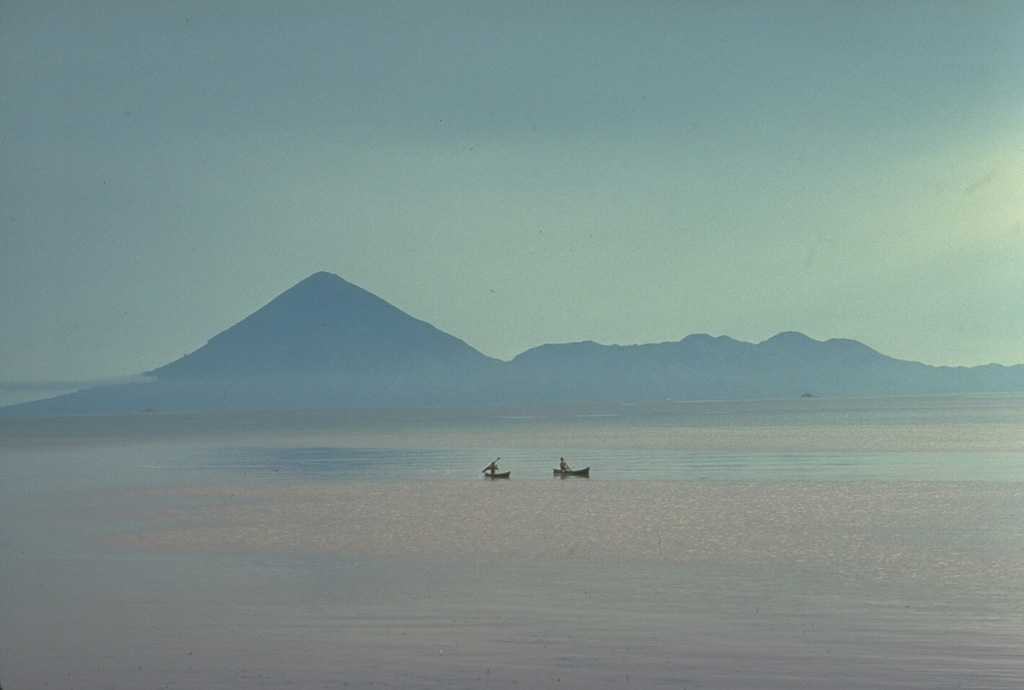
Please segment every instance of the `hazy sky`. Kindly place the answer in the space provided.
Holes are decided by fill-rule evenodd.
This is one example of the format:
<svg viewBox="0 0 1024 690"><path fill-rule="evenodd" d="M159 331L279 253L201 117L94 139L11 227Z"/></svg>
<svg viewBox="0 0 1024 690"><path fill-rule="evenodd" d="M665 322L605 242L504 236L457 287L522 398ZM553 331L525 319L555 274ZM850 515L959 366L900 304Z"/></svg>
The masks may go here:
<svg viewBox="0 0 1024 690"><path fill-rule="evenodd" d="M313 272L333 272L487 353L505 359L542 343L584 340L622 344L671 341L699 331L755 342L794 329L818 339L849 336L897 358L952 365L1024 362L1024 2L395 2L50 2L3 0L0 11L0 380L75 379L129 374L160 366L198 347Z"/></svg>

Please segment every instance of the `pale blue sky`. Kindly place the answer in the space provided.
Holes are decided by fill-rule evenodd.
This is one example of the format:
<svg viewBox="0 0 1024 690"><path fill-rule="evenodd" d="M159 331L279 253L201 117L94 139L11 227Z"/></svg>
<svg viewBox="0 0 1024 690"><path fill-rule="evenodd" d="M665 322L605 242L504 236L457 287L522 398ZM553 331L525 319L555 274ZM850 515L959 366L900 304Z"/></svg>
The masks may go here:
<svg viewBox="0 0 1024 690"><path fill-rule="evenodd" d="M159 366L197 348L314 271L334 272L486 353L504 359L542 343L584 340L622 344L671 341L699 331L756 342L788 329L818 338L853 337L889 355L948 366L1024 361L1024 2L621 2L47 2L4 0L0 11L0 380L77 379L131 374Z"/></svg>

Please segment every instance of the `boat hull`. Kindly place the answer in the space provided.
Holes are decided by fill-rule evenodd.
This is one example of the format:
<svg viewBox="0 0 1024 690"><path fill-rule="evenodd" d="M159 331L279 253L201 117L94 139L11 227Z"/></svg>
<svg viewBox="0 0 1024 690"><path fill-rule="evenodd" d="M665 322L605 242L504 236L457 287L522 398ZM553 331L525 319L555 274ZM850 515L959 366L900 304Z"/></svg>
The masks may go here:
<svg viewBox="0 0 1024 690"><path fill-rule="evenodd" d="M495 479L506 479L510 478L511 471L505 471L507 472L493 473L485 473L484 476L488 478Z"/></svg>
<svg viewBox="0 0 1024 690"><path fill-rule="evenodd" d="M589 477L590 468L588 467L578 470L563 471L559 469L553 469L553 476L568 477Z"/></svg>

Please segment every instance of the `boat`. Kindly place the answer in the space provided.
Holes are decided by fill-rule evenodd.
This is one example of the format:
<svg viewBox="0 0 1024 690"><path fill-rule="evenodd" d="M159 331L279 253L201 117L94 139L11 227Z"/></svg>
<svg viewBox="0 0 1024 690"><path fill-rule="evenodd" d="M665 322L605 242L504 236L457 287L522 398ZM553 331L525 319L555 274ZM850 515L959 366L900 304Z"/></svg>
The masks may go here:
<svg viewBox="0 0 1024 690"><path fill-rule="evenodd" d="M499 479L503 478L506 479L510 478L511 471L505 471L507 472L489 473L484 473L484 476L490 478L495 479Z"/></svg>
<svg viewBox="0 0 1024 690"><path fill-rule="evenodd" d="M585 468L577 470L570 470L564 471L557 468L553 470L554 476L568 477L573 476L589 478L590 467L589 466Z"/></svg>

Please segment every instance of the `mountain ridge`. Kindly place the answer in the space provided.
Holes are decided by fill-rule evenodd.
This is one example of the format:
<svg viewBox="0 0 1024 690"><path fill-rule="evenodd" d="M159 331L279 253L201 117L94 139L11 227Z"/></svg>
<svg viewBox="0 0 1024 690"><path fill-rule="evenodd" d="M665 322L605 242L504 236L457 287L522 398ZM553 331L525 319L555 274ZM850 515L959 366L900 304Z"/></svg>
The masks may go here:
<svg viewBox="0 0 1024 690"><path fill-rule="evenodd" d="M524 351L508 362L488 357L465 342L407 314L377 296L331 273L317 272L288 289L261 308L208 340L201 348L143 374L143 382L98 386L51 398L0 408L0 414L72 414L175 410L245 409L568 402L631 402L648 400L794 397L809 394L827 397L1024 391L1024 366L940 367L891 358L856 340L840 338L818 341L796 331L783 331L757 344L706 334L690 334L678 341L631 345L604 345L591 341L541 345Z"/></svg>

